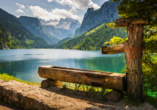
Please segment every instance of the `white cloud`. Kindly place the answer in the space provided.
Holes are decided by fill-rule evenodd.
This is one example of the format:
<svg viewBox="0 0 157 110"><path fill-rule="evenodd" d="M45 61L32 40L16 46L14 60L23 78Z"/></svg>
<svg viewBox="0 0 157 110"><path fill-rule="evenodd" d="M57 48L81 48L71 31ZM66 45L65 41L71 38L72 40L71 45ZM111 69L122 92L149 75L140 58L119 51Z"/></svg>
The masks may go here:
<svg viewBox="0 0 157 110"><path fill-rule="evenodd" d="M58 2L60 4L65 5L69 5L69 6L77 8L77 9L86 10L89 8L93 7L94 9L98 9L101 7L99 6L91 1L92 0L56 0L56 2Z"/></svg>
<svg viewBox="0 0 157 110"><path fill-rule="evenodd" d="M53 0L46 0L49 2L55 1Z"/></svg>
<svg viewBox="0 0 157 110"><path fill-rule="evenodd" d="M23 10L19 9L17 9L16 12L23 13Z"/></svg>
<svg viewBox="0 0 157 110"><path fill-rule="evenodd" d="M72 8L70 11L70 12L75 13L77 13L77 11L75 7L73 5Z"/></svg>
<svg viewBox="0 0 157 110"><path fill-rule="evenodd" d="M15 4L21 9L25 9L25 6L21 4L17 3Z"/></svg>
<svg viewBox="0 0 157 110"><path fill-rule="evenodd" d="M76 15L75 15L71 12L64 9L58 9L56 8L51 10L53 11L47 11L47 10L42 8L38 6L31 6L28 8L32 11L33 15L42 19L47 20L53 19L54 20L55 19L60 20L60 18L67 18L78 19L80 18Z"/></svg>

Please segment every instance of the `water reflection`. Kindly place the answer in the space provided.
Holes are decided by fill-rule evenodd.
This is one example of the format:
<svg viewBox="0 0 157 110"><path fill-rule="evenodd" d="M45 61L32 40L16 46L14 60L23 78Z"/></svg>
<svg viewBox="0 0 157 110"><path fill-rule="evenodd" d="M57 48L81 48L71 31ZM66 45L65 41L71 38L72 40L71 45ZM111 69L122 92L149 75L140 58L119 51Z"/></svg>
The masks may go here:
<svg viewBox="0 0 157 110"><path fill-rule="evenodd" d="M120 54L110 55L101 55L101 53L97 51L86 51L66 50L61 50L39 49L25 49L21 50L0 50L0 73L7 73L11 75L15 75L15 77L20 78L20 79L29 81L36 82L40 83L42 79L39 77L37 72L39 66L48 65L52 65L65 67L76 68L93 70L97 70L111 72L115 72L122 73L121 71L125 64L124 61L124 54Z"/></svg>

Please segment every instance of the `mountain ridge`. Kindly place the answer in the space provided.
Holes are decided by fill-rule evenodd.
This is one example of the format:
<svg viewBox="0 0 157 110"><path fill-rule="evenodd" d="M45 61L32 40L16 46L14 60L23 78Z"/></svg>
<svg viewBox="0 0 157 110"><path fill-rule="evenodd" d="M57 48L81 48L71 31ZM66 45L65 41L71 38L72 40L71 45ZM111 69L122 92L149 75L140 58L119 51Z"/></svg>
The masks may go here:
<svg viewBox="0 0 157 110"><path fill-rule="evenodd" d="M48 45L44 40L35 36L22 25L15 16L11 14L0 8L0 38L1 42L0 40L0 48L2 49L7 48L5 49L14 48L36 48L40 46L44 46Z"/></svg>
<svg viewBox="0 0 157 110"><path fill-rule="evenodd" d="M100 24L104 22L108 23L113 21L117 19L118 17L119 19L119 17L117 9L118 4L116 2L112 2L111 0L106 2L101 6L101 8L97 10L93 10L93 8L88 8L86 13L85 14L81 25L80 28L79 28L75 31L75 35L73 36L76 36L85 32L89 31L90 29L91 28L95 26L96 25Z"/></svg>
<svg viewBox="0 0 157 110"><path fill-rule="evenodd" d="M66 19L61 18L59 21L53 20L49 20L47 21L40 19L39 20L45 28L47 32L51 35L56 37L57 38L61 40L65 38L70 34L72 34L73 37L74 34L76 29L81 25L79 21L74 19L68 18L64 18ZM51 23L51 21L55 21L58 22L57 25L50 25Z"/></svg>
<svg viewBox="0 0 157 110"><path fill-rule="evenodd" d="M47 43L52 44L57 44L59 40L60 39L58 39L55 37L50 35L41 24L39 20L37 18L24 16L20 16L18 19L21 24L32 33L36 36L41 38L45 40Z"/></svg>

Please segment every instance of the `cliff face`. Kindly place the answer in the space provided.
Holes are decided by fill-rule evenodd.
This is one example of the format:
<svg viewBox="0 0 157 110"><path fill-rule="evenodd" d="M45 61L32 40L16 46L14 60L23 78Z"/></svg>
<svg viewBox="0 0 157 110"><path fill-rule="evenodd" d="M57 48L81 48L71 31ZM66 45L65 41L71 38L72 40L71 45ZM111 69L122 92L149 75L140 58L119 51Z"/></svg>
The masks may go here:
<svg viewBox="0 0 157 110"><path fill-rule="evenodd" d="M83 21L85 18L86 18L89 13L94 11L94 8L88 8L86 13L85 13Z"/></svg>
<svg viewBox="0 0 157 110"><path fill-rule="evenodd" d="M93 27L98 25L102 23L103 22L110 22L115 20L119 17L117 9L118 4L116 2L112 2L111 0L107 2L106 2L102 5L100 9L96 10L93 9L95 8L89 8L84 16L84 18L82 24L80 28L76 30L75 35L76 36L80 34L82 34L82 33L87 31Z"/></svg>

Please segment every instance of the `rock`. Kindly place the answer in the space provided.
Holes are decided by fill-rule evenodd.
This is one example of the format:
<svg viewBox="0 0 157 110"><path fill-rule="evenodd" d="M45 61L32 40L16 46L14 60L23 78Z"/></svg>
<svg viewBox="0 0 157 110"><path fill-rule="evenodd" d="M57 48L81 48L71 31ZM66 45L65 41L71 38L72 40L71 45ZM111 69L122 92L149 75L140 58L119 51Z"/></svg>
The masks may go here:
<svg viewBox="0 0 157 110"><path fill-rule="evenodd" d="M122 97L122 93L117 91L112 91L106 94L106 99L107 101L118 102Z"/></svg>
<svg viewBox="0 0 157 110"><path fill-rule="evenodd" d="M127 110L149 110L157 110L154 106L147 104L149 103L144 103L142 104L138 107L127 106L123 104L123 101L121 101L117 103L109 102L105 102L89 95L83 94L82 95L80 90L80 94L75 94L77 93L70 89L64 90L66 91L61 91L61 88L59 87L54 86L47 89L44 89L38 86L34 86L22 83L15 81L10 81L8 82L0 83L0 96L3 100L5 103L5 101L15 105L23 110L69 110ZM113 94L113 98L110 99L114 99L115 96L114 95L118 96L118 92L113 91L110 93L107 94L109 95ZM0 104L0 110L3 110L3 107L1 107L1 102Z"/></svg>
<svg viewBox="0 0 157 110"><path fill-rule="evenodd" d="M88 13L95 11L94 10L94 8L88 8L86 14L85 12L84 18L88 15ZM85 19L83 19L83 20L84 20Z"/></svg>
<svg viewBox="0 0 157 110"><path fill-rule="evenodd" d="M7 82L5 81L1 79L0 78L0 83L2 83Z"/></svg>

